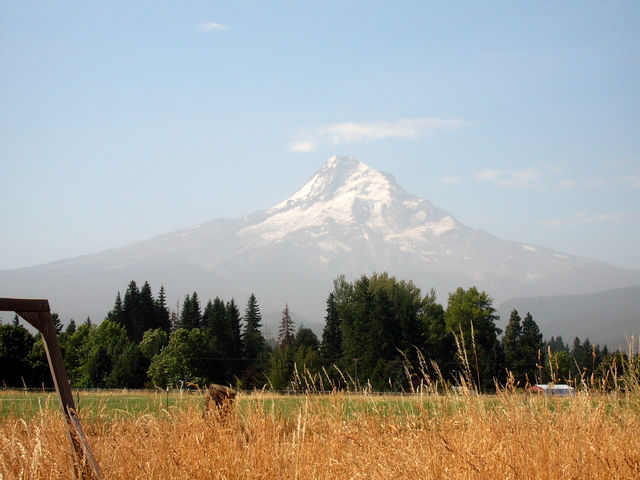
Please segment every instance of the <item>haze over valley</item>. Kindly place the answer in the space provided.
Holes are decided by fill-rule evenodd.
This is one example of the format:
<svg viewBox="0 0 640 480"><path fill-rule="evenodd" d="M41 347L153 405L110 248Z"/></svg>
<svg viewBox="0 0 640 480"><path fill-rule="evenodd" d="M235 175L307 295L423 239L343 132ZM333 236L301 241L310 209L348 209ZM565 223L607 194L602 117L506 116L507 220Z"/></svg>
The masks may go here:
<svg viewBox="0 0 640 480"><path fill-rule="evenodd" d="M601 291L640 285L640 273L536 245L503 240L485 231L466 227L449 212L403 190L390 174L379 172L355 158L333 156L295 193L275 206L234 219L217 219L119 248L35 267L0 272L0 290L7 296L39 296L50 298L54 309L65 318L83 319L88 315L99 321L112 306L115 292L124 290L131 279L141 282L148 280L156 290L163 284L168 294L169 306L179 304L185 294L196 291L202 296L236 297L241 305L253 291L261 303L268 329L275 331L281 309L288 303L296 320L320 331L323 324L325 301L336 277L343 274L349 279L375 272L388 272L400 279L412 280L425 292L435 287L441 302L446 303L448 294L460 286L475 286L488 292L498 305L503 302L516 308L531 310L546 330L572 333L561 327L565 305L560 297L555 304L553 321L547 321L548 310L540 309L531 297L572 296L594 294ZM622 297L599 302L598 318L583 318L593 342L604 338L609 343L621 343L630 325L638 325L639 313L636 290L621 290ZM606 309L609 303L625 302L625 321L620 321L616 308ZM588 317L596 312L586 307L581 315ZM577 330L581 325L572 320L571 327ZM610 317L602 317L603 311L610 311ZM514 297L526 298L519 301L508 301Z"/></svg>

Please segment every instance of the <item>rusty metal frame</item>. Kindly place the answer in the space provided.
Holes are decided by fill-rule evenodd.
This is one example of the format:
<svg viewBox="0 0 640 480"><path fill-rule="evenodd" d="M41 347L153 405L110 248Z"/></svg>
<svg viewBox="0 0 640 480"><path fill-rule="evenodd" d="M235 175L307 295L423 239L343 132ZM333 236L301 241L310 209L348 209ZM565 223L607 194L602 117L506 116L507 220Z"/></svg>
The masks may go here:
<svg viewBox="0 0 640 480"><path fill-rule="evenodd" d="M73 454L75 462L74 474L77 479L84 480L102 479L101 471L95 459L77 416L77 412L63 360L51 314L48 299L32 299L0 298L0 311L13 311L38 330L41 334L53 380L67 424L67 432L73 447Z"/></svg>

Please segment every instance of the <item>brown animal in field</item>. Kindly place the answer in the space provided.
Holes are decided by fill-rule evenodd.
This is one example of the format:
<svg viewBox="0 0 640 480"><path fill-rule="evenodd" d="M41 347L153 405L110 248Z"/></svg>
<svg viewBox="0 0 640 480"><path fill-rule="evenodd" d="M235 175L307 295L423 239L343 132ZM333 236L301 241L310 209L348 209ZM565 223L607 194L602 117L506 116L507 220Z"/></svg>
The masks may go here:
<svg viewBox="0 0 640 480"><path fill-rule="evenodd" d="M226 414L230 412L233 403L237 394L237 392L231 388L221 385L211 383L205 392L205 408L203 414L205 415L212 411L216 411L222 414Z"/></svg>

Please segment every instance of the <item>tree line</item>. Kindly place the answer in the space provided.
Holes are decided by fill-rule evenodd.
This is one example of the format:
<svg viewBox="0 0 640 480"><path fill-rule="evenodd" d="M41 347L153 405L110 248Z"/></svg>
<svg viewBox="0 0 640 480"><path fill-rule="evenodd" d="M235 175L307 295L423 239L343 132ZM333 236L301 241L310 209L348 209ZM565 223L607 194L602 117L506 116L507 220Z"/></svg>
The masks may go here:
<svg viewBox="0 0 640 480"><path fill-rule="evenodd" d="M173 387L186 384L220 383L243 389L266 388L284 390L302 382L321 389L357 386L380 391L410 390L427 377L454 384L466 381L482 391L490 391L497 385L511 384L522 387L538 382L565 381L595 384L616 369L622 375L625 355L576 338L570 348L560 336L545 341L530 312L522 318L516 310L512 311L504 333L495 325L498 319L491 296L475 287L460 288L449 294L446 307L438 303L433 289L424 295L413 283L382 273L349 281L343 276L338 277L326 301L325 326L320 340L311 329L294 325L287 304L283 311L277 338L265 339L259 303L252 293L242 311L233 299L226 301L217 297L203 305L197 292L185 296L180 313L168 309L164 287L154 296L148 281L140 289L134 280L130 282L123 296L118 291L113 307L98 326L88 319L79 326L72 319L64 329L58 315L52 314L69 379L73 387L114 388ZM30 333L15 316L13 323L0 325L0 382L7 387L51 385L51 381L41 336Z"/></svg>

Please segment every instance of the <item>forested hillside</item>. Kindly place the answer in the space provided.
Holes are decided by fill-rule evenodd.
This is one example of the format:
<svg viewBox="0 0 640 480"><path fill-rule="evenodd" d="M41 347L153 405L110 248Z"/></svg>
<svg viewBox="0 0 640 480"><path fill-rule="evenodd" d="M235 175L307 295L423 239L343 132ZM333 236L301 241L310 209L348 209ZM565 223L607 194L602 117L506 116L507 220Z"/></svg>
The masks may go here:
<svg viewBox="0 0 640 480"><path fill-rule="evenodd" d="M225 300L218 297L204 301L196 291L186 295L179 311L170 311L163 286L155 297L147 281L140 287L132 280L123 294L117 292L113 307L99 325L87 320L79 325L72 319L65 329L57 314L53 316L71 385L80 388L114 388L173 387L191 383L197 384L220 383L243 389L264 388L286 390L302 380L318 389L362 387L380 391L410 390L422 384L436 382L457 385L466 381L483 391L491 391L498 384L512 382L518 386L555 380L592 384L607 376L623 356L576 337L569 347L561 337L553 337L545 342L536 322L529 312L522 318L516 309L512 310L504 333L495 325L498 319L491 296L475 287L460 288L449 294L446 307L437 302L434 289L424 294L414 284L383 273L359 277L351 282L339 275L327 297L324 329L321 339L310 329L293 323L288 305L284 306L277 338L264 338L259 302L253 293L243 308L233 299ZM15 316L13 322L0 325L0 380L4 386L38 386L51 384L42 338L32 335Z"/></svg>

